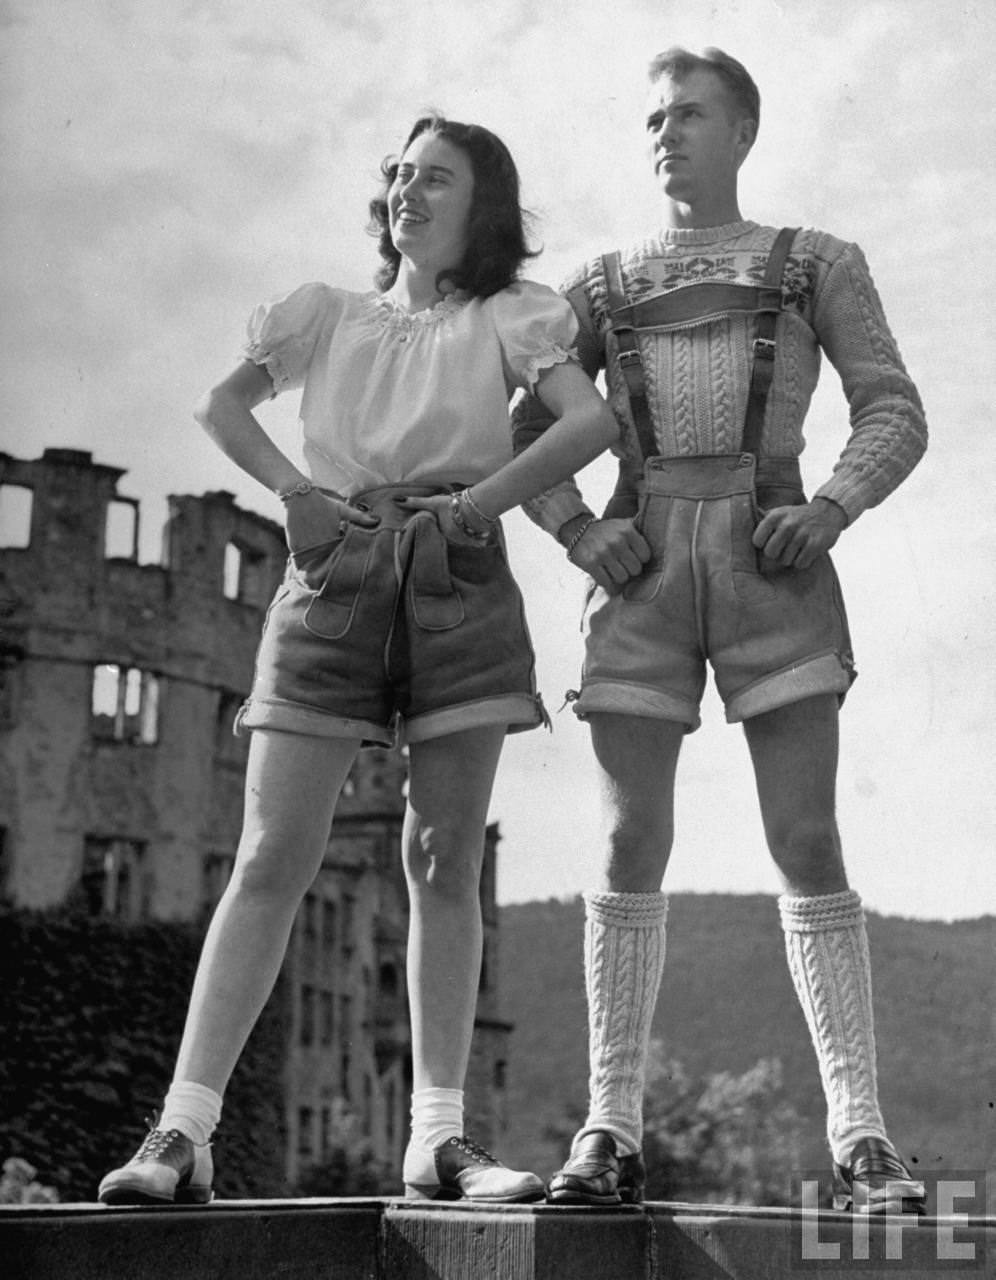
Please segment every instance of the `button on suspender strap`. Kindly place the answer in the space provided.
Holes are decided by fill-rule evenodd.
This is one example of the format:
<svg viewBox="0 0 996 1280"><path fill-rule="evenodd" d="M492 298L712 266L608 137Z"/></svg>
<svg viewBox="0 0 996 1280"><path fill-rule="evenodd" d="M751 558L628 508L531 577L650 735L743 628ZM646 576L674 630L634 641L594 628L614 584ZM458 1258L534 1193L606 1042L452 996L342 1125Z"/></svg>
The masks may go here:
<svg viewBox="0 0 996 1280"><path fill-rule="evenodd" d="M757 317L757 335L752 343L753 359L741 451L759 456L766 405L773 376L776 347L775 334L777 313L762 310ZM767 262L764 285L779 288L790 248L798 228L782 228L775 239Z"/></svg>
<svg viewBox="0 0 996 1280"><path fill-rule="evenodd" d="M617 341L619 366L626 382L634 424L643 457L647 458L658 453L646 391L642 360L638 344L636 328L631 322L617 319L615 314L627 305L622 279L619 253L615 252L602 257L612 330Z"/></svg>

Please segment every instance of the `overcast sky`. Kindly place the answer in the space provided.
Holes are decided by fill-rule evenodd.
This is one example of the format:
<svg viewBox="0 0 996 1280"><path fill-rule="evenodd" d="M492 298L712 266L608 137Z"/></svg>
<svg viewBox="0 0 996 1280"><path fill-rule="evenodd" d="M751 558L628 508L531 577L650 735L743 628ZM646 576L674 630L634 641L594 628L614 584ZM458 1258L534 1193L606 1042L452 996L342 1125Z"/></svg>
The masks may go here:
<svg viewBox="0 0 996 1280"><path fill-rule="evenodd" d="M500 132L516 156L544 252L529 272L553 285L578 261L655 229L659 206L642 150L643 71L650 55L673 43L720 45L748 64L762 91L762 132L742 176L744 216L822 227L864 248L905 359L923 394L933 438L927 458L899 492L845 533L838 550L860 675L844 710L838 805L851 879L873 910L946 919L996 911L994 744L993 295L996 20L991 0L728 0L583 0L548 6L525 0L272 0L268 3L174 3L158 0L0 0L2 139L3 418L0 449L28 459L53 446L90 450L97 461L127 469L118 491L142 499L146 558L155 559L166 494L228 489L246 506L279 518L279 506L214 450L191 421L190 406L238 357L246 317L255 303L309 279L369 288L376 251L363 226L380 164L426 105ZM513 564L524 588L544 692L556 729L510 738L492 809L502 833L499 897L504 901L573 894L594 883L602 831L585 730L560 706L580 667L580 580L555 544L517 514L508 520ZM702 729L688 739L679 771L678 834L667 885L676 891L774 891L742 738L710 692ZM809 419L804 473L815 489L844 442L848 422L836 375L827 368ZM264 409L264 421L287 451L296 451L296 395ZM596 462L584 479L593 504L611 487L609 467Z"/></svg>

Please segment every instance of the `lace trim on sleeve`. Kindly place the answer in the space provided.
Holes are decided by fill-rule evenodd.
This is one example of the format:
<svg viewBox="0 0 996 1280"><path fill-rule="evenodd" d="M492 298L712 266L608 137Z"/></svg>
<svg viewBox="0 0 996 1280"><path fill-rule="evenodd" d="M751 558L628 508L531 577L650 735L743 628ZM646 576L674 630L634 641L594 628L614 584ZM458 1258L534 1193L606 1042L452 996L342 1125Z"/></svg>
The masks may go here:
<svg viewBox="0 0 996 1280"><path fill-rule="evenodd" d="M531 392L535 390L535 385L541 372L547 368L570 361L579 363L579 357L576 348L567 349L559 345L554 344L546 350L530 357L526 363L525 376L528 384L528 388Z"/></svg>
<svg viewBox="0 0 996 1280"><path fill-rule="evenodd" d="M257 365L263 365L270 376L273 386L273 396L284 390L289 385L291 380L290 375L281 362L279 355L267 350L264 345L257 341L247 343L244 349L245 358Z"/></svg>

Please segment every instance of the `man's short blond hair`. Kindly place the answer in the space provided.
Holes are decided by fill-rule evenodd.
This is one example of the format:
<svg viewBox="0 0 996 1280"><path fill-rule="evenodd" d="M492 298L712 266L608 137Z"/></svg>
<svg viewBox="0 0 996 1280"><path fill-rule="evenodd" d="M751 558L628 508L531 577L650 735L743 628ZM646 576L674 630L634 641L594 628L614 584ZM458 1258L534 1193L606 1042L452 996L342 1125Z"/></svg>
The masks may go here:
<svg viewBox="0 0 996 1280"><path fill-rule="evenodd" d="M648 67L649 82L654 83L665 75L679 80L696 70L709 70L720 78L738 117L749 118L759 125L760 109L760 96L758 88L746 68L738 61L720 49L709 46L696 53L679 46L674 46L655 56Z"/></svg>

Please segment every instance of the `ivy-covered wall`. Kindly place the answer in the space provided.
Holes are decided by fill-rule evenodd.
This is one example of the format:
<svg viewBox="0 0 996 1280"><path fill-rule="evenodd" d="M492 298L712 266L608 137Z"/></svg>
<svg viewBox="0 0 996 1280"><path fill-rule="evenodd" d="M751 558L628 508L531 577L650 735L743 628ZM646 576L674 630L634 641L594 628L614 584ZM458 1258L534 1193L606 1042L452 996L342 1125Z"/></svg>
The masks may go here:
<svg viewBox="0 0 996 1280"><path fill-rule="evenodd" d="M21 1157L34 1166L42 1183L55 1187L63 1201L93 1200L101 1176L133 1153L169 1083L203 931L188 924L162 923L127 926L66 911L32 912L0 906L0 1158ZM215 1141L215 1194L229 1198L285 1195L282 1065L286 1024L284 995L279 984L246 1047L226 1096L224 1119Z"/></svg>

